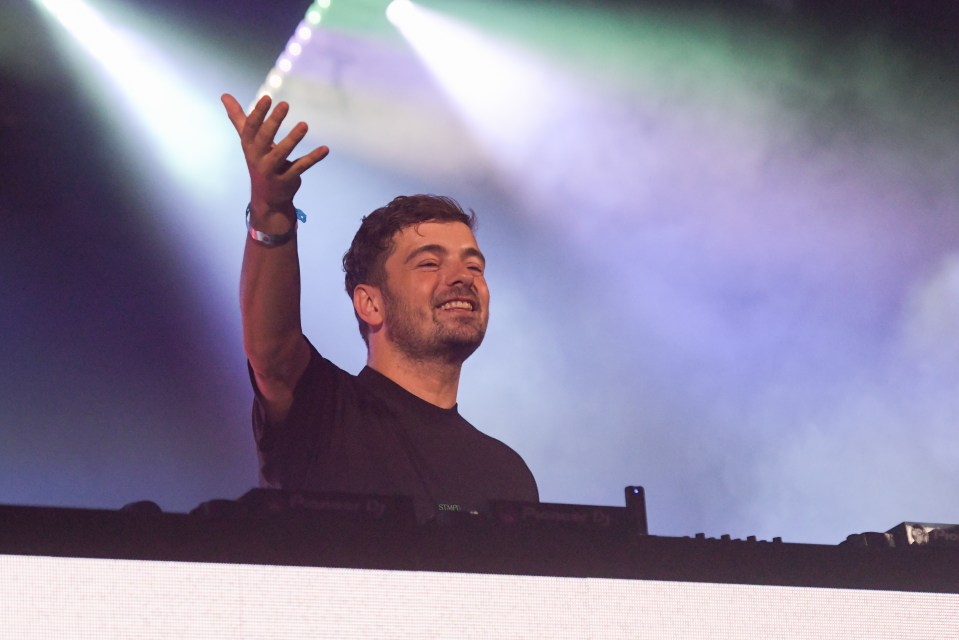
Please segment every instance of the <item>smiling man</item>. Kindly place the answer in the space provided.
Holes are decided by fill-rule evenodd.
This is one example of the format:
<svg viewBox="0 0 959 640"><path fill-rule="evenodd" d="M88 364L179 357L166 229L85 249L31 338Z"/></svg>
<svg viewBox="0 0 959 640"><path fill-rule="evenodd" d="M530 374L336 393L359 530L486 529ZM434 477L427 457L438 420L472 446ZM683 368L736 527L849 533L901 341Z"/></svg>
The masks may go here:
<svg viewBox="0 0 959 640"><path fill-rule="evenodd" d="M489 316L489 291L484 277L485 259L473 235L475 219L450 198L429 195L401 196L365 217L343 261L346 285L368 352L367 366L355 377L323 358L302 333L300 318L300 280L293 199L304 172L329 154L322 146L293 161L288 158L307 131L305 123L298 123L284 139L273 142L289 107L281 101L271 113L269 97L262 98L247 116L232 95L222 100L240 139L251 177L251 199L241 281L241 304L245 346L255 393L253 419L263 485L283 489L411 496L421 522L444 510L483 511L490 499L538 501L536 482L520 456L507 446L475 429L458 413L457 398L462 363L482 344Z"/></svg>

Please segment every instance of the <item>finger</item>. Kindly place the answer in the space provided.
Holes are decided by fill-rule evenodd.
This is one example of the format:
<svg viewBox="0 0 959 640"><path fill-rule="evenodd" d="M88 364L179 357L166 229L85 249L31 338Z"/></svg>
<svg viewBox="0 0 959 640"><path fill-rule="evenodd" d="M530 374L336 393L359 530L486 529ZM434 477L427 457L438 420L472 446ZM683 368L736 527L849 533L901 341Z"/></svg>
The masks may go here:
<svg viewBox="0 0 959 640"><path fill-rule="evenodd" d="M271 145L282 123L289 111L289 104L285 102L279 102L260 128L256 137L256 142L265 147Z"/></svg>
<svg viewBox="0 0 959 640"><path fill-rule="evenodd" d="M242 108L236 99L231 94L223 94L220 99L226 110L227 114L238 134L241 133L246 121L246 116Z"/></svg>
<svg viewBox="0 0 959 640"><path fill-rule="evenodd" d="M271 99L269 95L264 95L258 101L247 117L240 135L244 144L250 143L254 141L268 111L271 104Z"/></svg>
<svg viewBox="0 0 959 640"><path fill-rule="evenodd" d="M269 155L271 156L270 160L278 165L278 164L284 160L291 154L293 150L305 136L308 130L308 126L303 121L295 125L287 136L280 141L276 145Z"/></svg>
<svg viewBox="0 0 959 640"><path fill-rule="evenodd" d="M301 175L313 166L329 155L329 148L324 145L317 148L293 162L288 171L296 175Z"/></svg>
<svg viewBox="0 0 959 640"><path fill-rule="evenodd" d="M300 122L292 129L290 133L279 142L269 154L269 161L276 173L287 173L291 171L296 175L300 175L327 156L330 149L326 146L318 147L295 161L291 163L287 159L291 152L303 139L309 129L305 122Z"/></svg>

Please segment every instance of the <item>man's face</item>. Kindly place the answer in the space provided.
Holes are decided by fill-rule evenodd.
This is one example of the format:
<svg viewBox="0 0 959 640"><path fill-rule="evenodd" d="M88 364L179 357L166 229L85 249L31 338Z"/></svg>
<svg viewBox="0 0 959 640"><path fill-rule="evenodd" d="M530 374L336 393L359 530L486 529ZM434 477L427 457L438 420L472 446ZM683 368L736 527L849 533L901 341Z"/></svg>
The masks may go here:
<svg viewBox="0 0 959 640"><path fill-rule="evenodd" d="M477 245L474 235L465 224L456 222L426 222L403 229L394 236L395 249L385 262L386 283L383 288L386 336L405 354L415 360L441 359L450 362L462 362L481 344L488 321L489 293L484 275L485 260Z"/></svg>

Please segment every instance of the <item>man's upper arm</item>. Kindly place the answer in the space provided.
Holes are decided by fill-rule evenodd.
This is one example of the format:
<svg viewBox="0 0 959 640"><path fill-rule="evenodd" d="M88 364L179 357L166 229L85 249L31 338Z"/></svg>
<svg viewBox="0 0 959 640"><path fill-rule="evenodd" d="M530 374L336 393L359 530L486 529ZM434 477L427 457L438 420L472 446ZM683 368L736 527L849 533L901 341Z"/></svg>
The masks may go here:
<svg viewBox="0 0 959 640"><path fill-rule="evenodd" d="M280 350L268 361L257 361L250 357L250 363L266 417L270 424L278 424L287 417L293 402L294 392L308 365L312 356L309 344L302 335L298 339L292 342L287 349Z"/></svg>

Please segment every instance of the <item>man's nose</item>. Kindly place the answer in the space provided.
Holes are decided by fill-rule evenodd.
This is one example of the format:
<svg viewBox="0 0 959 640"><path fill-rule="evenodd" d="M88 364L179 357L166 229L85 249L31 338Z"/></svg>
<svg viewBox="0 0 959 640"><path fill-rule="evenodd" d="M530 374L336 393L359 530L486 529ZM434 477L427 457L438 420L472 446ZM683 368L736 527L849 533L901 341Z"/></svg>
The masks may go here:
<svg viewBox="0 0 959 640"><path fill-rule="evenodd" d="M454 285L459 284L467 286L472 286L475 276L466 263L459 261L453 261L450 264L446 279L448 285Z"/></svg>

